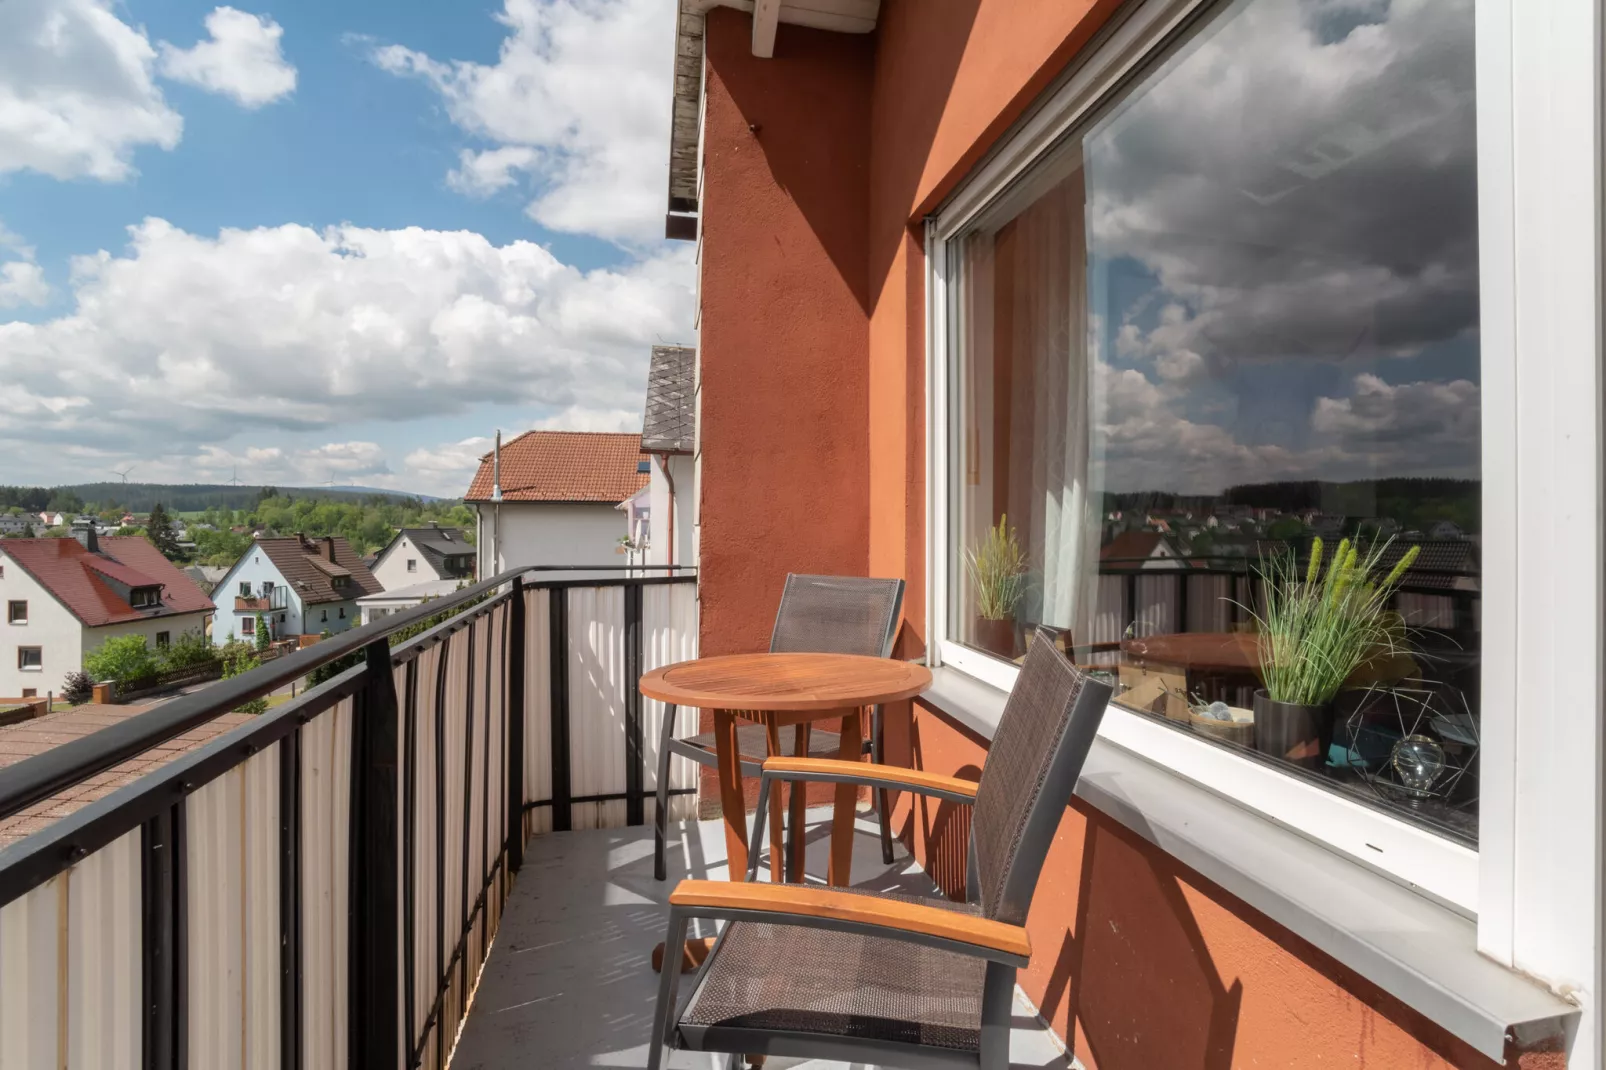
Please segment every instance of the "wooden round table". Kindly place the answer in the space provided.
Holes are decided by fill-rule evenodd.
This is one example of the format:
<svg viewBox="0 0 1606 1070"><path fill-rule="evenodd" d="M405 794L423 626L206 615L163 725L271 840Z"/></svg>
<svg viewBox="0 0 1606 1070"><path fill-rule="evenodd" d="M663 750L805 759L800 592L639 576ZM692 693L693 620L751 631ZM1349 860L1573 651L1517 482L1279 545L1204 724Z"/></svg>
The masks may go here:
<svg viewBox="0 0 1606 1070"><path fill-rule="evenodd" d="M639 682L642 695L668 703L713 711L721 802L725 821L730 879L740 881L746 875L748 846L736 729L738 719L765 725L770 755L778 754L781 728L795 726L796 754L807 755L807 728L812 721L837 718L841 725L840 759L862 761L861 708L912 698L928 688L933 678L927 668L908 662L846 654L762 653L711 657L673 664L646 673ZM849 884L857 788L839 784L835 793L829 875L830 884L842 886ZM779 823L781 807L779 791L772 800L772 873L780 877ZM792 791L792 820L801 822L804 790Z"/></svg>

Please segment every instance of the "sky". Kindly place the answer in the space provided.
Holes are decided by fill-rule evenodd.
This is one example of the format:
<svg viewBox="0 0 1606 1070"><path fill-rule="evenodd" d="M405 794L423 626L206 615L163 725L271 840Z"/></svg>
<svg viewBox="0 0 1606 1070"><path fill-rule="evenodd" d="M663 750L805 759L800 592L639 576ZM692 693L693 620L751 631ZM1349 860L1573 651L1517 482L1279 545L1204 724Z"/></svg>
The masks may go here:
<svg viewBox="0 0 1606 1070"><path fill-rule="evenodd" d="M664 241L674 0L460 0L452 5L416 0L267 0L236 7L176 0L0 0L0 450L0 484L99 482L131 468L130 481L365 485L441 495L462 494L495 429L639 430L650 346L695 341L692 245Z"/></svg>

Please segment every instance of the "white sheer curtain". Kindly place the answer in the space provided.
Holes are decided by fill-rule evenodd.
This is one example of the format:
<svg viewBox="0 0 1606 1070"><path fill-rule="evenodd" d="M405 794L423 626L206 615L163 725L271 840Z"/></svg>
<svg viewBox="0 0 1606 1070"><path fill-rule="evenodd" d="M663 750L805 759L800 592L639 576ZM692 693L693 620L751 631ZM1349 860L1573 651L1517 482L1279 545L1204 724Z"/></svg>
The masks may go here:
<svg viewBox="0 0 1606 1070"><path fill-rule="evenodd" d="M1004 512L1030 556L1034 585L1021 617L1080 633L1092 618L1099 530L1098 502L1089 490L1090 415L1085 212L1085 187L1079 155L1066 154L1051 171L1009 199L1009 217L975 232L965 243L963 323L968 383L966 392L962 537L968 547Z"/></svg>

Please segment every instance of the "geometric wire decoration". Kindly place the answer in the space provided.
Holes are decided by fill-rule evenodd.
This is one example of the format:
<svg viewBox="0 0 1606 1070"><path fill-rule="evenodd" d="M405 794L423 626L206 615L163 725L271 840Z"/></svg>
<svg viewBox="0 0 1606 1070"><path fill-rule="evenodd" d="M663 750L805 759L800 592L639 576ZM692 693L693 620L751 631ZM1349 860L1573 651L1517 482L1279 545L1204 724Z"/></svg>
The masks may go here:
<svg viewBox="0 0 1606 1070"><path fill-rule="evenodd" d="M1345 765L1382 800L1426 813L1456 826L1475 825L1478 799L1477 762L1480 740L1478 719L1471 711L1464 692L1457 687L1415 680L1389 685L1375 684L1366 689L1336 732L1330 760L1337 765Z"/></svg>

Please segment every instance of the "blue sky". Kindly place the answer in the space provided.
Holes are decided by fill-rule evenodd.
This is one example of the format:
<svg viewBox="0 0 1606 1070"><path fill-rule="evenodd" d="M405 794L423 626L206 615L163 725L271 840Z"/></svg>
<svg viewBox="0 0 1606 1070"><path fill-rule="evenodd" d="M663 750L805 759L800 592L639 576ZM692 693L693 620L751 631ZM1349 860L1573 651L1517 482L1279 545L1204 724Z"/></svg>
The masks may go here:
<svg viewBox="0 0 1606 1070"><path fill-rule="evenodd" d="M0 6L0 380L21 402L0 419L0 482L78 482L133 464L136 480L211 480L237 469L246 481L363 483L456 494L490 431L541 426L636 430L649 345L691 337L690 250L659 239L666 164L673 0L507 0L503 3L317 3L289 0L232 8L180 0L9 0Z"/></svg>

